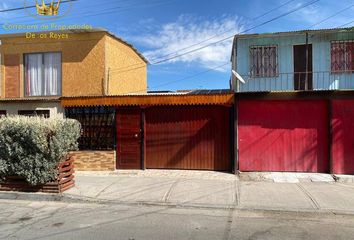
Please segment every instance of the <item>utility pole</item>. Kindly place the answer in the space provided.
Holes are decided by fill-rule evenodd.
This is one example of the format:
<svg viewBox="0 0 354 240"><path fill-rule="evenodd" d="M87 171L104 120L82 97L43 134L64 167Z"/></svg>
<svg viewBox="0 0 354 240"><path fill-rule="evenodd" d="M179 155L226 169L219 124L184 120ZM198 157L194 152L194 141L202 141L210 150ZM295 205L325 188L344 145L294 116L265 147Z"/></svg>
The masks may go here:
<svg viewBox="0 0 354 240"><path fill-rule="evenodd" d="M309 66L309 52L308 37L308 32L306 32L306 65L305 80L305 90L309 90L308 87L309 89L309 84L308 82L309 80L308 76L309 78L309 72L308 74Z"/></svg>

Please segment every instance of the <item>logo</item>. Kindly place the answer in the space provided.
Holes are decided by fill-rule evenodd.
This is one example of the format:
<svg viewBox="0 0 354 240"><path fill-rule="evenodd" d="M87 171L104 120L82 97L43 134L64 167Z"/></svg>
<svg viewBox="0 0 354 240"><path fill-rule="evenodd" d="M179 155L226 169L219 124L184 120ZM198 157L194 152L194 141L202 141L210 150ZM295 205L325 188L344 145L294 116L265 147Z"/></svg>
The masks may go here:
<svg viewBox="0 0 354 240"><path fill-rule="evenodd" d="M60 0L24 0L24 8L27 14L34 18L42 20L55 20L63 17L69 14L73 6L73 1L76 1L74 0L68 0L64 1Z"/></svg>
<svg viewBox="0 0 354 240"><path fill-rule="evenodd" d="M36 0L36 4L37 14L40 15L50 16L54 16L58 15L58 13L60 5L61 0L60 0L55 4L54 5L54 0L47 6L44 1L45 0L42 0L42 4L40 6L37 1L38 0Z"/></svg>

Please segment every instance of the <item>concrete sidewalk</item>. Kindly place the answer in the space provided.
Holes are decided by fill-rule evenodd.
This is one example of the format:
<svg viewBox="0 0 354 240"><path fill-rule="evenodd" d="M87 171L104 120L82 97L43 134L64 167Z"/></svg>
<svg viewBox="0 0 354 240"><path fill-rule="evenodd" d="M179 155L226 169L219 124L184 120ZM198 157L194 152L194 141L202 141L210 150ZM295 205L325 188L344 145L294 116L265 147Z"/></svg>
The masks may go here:
<svg viewBox="0 0 354 240"><path fill-rule="evenodd" d="M91 173L76 173L76 187L65 192L63 197L67 199L109 203L142 204L191 207L230 208L253 210L265 210L307 212L329 212L345 214L354 214L354 183L318 182L307 181L295 183L285 183L246 181L240 181L235 175L223 173L203 172L186 173L173 171L168 174L161 170L158 174L143 173L139 172L121 172L117 174Z"/></svg>

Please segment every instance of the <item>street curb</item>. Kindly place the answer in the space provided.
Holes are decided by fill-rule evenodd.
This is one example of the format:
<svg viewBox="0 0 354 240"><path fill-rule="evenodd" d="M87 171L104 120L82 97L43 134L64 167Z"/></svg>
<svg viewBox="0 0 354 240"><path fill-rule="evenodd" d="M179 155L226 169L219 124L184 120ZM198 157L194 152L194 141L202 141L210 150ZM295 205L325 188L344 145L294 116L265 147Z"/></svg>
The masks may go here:
<svg viewBox="0 0 354 240"><path fill-rule="evenodd" d="M63 195L59 194L41 193L35 193L17 192L0 192L0 200L15 200L34 201L62 201L63 199Z"/></svg>
<svg viewBox="0 0 354 240"><path fill-rule="evenodd" d="M300 214L319 215L333 215L354 216L354 211L349 211L329 209L295 209L273 208L261 208L245 207L234 205L221 205L181 203L160 202L138 201L122 201L116 200L98 199L65 194L32 193L12 192L0 192L0 200L30 201L51 202L77 203L96 204L118 204L130 206L156 206L173 208L208 209L231 210L249 212L278 213Z"/></svg>

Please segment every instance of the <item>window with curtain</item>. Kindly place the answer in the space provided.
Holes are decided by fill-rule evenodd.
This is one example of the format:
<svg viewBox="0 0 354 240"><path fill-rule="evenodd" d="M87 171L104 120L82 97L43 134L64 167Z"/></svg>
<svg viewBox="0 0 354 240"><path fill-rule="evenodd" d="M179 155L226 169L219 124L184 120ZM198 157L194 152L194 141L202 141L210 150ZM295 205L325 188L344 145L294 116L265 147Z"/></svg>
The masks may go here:
<svg viewBox="0 0 354 240"><path fill-rule="evenodd" d="M61 60L61 53L37 53L33 54L25 54L25 92L26 96L57 96L61 95L61 69L62 65Z"/></svg>
<svg viewBox="0 0 354 240"><path fill-rule="evenodd" d="M254 46L250 47L250 73L251 77L276 77L278 74L277 48L276 46L275 46Z"/></svg>
<svg viewBox="0 0 354 240"><path fill-rule="evenodd" d="M352 41L335 41L331 43L331 69L332 73L343 72L347 72L352 73L354 70L354 40L350 40Z"/></svg>

